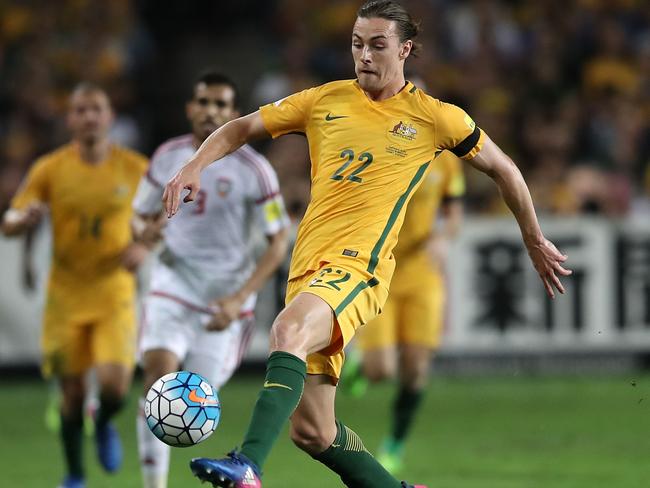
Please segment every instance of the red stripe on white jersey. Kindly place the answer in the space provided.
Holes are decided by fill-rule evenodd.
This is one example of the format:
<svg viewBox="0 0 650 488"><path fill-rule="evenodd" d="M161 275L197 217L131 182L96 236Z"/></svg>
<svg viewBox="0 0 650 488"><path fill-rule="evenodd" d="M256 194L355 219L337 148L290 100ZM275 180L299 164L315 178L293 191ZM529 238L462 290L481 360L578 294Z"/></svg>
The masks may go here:
<svg viewBox="0 0 650 488"><path fill-rule="evenodd" d="M218 312L218 308L205 307L200 305L195 304L175 295L166 292L154 290L148 293L149 295L167 299L176 302L189 309L196 312L205 314L212 315ZM254 310L242 310L239 315L239 318L248 318L254 316Z"/></svg>
<svg viewBox="0 0 650 488"><path fill-rule="evenodd" d="M150 164L150 166L146 173L145 174L146 179L152 184L157 187L161 189L165 187L153 177L150 170L151 166Z"/></svg>
<svg viewBox="0 0 650 488"><path fill-rule="evenodd" d="M255 201L255 204L259 205L268 201L271 200L279 195L279 192L275 192L267 196L261 198Z"/></svg>
<svg viewBox="0 0 650 488"><path fill-rule="evenodd" d="M181 136L175 137L166 141L157 148L150 160L146 176L152 183L162 188L165 187L152 176L152 168L158 158L167 153L177 149L188 145L192 146L193 138L192 134L187 134Z"/></svg>
<svg viewBox="0 0 650 488"><path fill-rule="evenodd" d="M239 346L237 364L237 368L241 363L242 359L247 351L250 344L255 327L255 321L252 316L251 319L247 321L243 324L244 326L241 334L241 338Z"/></svg>
<svg viewBox="0 0 650 488"><path fill-rule="evenodd" d="M240 154L244 157L244 162L253 169L256 174L263 193L263 198L265 198L277 191L272 183L273 179L272 175L269 174L266 161L259 155L253 152L253 150L243 145L238 152Z"/></svg>
<svg viewBox="0 0 650 488"><path fill-rule="evenodd" d="M153 154L152 161L161 155L176 149L183 146L192 144L193 138L192 134L186 134L179 136L175 137L168 140L159 146Z"/></svg>

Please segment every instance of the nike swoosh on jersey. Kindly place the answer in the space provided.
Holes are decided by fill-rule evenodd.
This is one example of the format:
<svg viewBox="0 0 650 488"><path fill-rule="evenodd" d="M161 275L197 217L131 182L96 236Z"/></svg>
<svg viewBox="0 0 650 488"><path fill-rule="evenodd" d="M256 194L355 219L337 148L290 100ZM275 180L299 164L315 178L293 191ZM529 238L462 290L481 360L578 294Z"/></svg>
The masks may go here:
<svg viewBox="0 0 650 488"><path fill-rule="evenodd" d="M290 387L289 386L277 383L272 383L266 380L263 386L265 387L263 388L279 387L287 389L292 391L294 390Z"/></svg>
<svg viewBox="0 0 650 488"><path fill-rule="evenodd" d="M188 396L189 400L196 403L200 403L202 405L217 405L220 403L216 400L197 396L198 389L194 389L192 390L191 390Z"/></svg>
<svg viewBox="0 0 650 488"><path fill-rule="evenodd" d="M347 118L348 116L343 115L339 116L335 116L331 115L331 112L327 114L325 118L326 121L330 121L342 118Z"/></svg>

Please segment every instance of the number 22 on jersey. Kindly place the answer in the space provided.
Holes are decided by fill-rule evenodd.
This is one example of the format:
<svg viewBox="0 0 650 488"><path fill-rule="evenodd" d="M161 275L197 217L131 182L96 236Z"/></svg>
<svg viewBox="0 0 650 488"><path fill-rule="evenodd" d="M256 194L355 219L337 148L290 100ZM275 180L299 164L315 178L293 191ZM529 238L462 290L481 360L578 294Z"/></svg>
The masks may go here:
<svg viewBox="0 0 650 488"><path fill-rule="evenodd" d="M363 152L356 159L363 164L361 164L351 173L347 176L343 174L353 162L355 159L355 152L351 149L344 149L340 154L340 158L344 159L345 161L335 172L330 178L336 181L351 181L357 183L361 183L364 179L359 176L373 161L373 155L368 152Z"/></svg>

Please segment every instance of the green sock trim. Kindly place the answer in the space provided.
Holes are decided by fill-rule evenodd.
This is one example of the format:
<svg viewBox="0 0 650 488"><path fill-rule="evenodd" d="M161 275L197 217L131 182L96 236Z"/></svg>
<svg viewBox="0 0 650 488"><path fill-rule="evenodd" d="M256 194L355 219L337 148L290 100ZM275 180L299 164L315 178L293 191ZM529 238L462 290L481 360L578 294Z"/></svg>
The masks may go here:
<svg viewBox="0 0 650 488"><path fill-rule="evenodd" d="M306 375L306 362L289 353L278 351L271 354L267 363L267 371L263 388L259 394L246 435L242 444L241 453L253 462L260 472L274 444L288 419L298 405L303 392Z"/></svg>
<svg viewBox="0 0 650 488"><path fill-rule="evenodd" d="M381 448L382 451L393 455L401 456L403 452L404 446L404 442L396 440L391 437L387 437L382 443Z"/></svg>
<svg viewBox="0 0 650 488"><path fill-rule="evenodd" d="M424 397L424 392L421 390L412 390L402 387L399 391L395 399L393 406L393 410L392 431L391 436L392 440L395 445L401 445L407 436Z"/></svg>
<svg viewBox="0 0 650 488"><path fill-rule="evenodd" d="M267 362L267 376L271 369L279 368L283 368L299 374L303 380L306 378L306 362L294 355L286 352L277 351L272 353L271 354Z"/></svg>
<svg viewBox="0 0 650 488"><path fill-rule="evenodd" d="M353 431L337 420L337 434L331 446L323 452L313 457L339 475L344 484L351 488L402 488L401 483L386 471L383 467L365 448L359 436Z"/></svg>

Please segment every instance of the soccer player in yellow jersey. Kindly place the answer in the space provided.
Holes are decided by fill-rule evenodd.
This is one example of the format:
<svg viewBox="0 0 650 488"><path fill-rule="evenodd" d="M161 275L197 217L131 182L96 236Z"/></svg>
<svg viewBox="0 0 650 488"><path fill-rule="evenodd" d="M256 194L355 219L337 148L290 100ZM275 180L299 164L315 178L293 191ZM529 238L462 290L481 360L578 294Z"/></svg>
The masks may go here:
<svg viewBox="0 0 650 488"><path fill-rule="evenodd" d="M114 116L108 97L102 89L90 84L81 84L72 92L67 121L72 134L72 141L38 160L31 169L3 218L2 229L6 235L18 235L37 225L47 209L52 223L53 247L42 338L44 357L43 369L46 376L53 375L59 379L62 391L61 432L67 470L62 488L85 487L82 457L82 412L85 395L84 373L94 366L99 386L101 403L96 418L96 444L99 460L106 471L113 472L120 467L122 456L119 438L109 419L120 409L129 386L135 357L135 279L132 273L146 255L146 247L131 242L132 200L140 178L146 170L147 160L138 153L112 144L107 136Z"/></svg>
<svg viewBox="0 0 650 488"><path fill-rule="evenodd" d="M299 132L307 136L311 159L311 200L299 229L290 269L285 308L274 321L271 331L267 374L241 448L223 460L196 459L190 464L195 476L219 486L242 488L260 487L263 464L286 421L291 417L291 436L296 445L337 473L348 487L397 488L403 486L380 465L364 447L358 435L335 418L335 387L343 361L343 349L358 328L377 316L384 304L395 265L393 253L408 201L430 169L437 166L439 153L448 149L494 179L518 221L526 247L550 295L554 287L564 291L557 275L571 273L560 265L566 258L544 237L538 223L527 186L516 166L474 123L462 109L427 96L404 78L404 63L414 48L418 28L404 8L394 1L373 0L360 7L352 33L352 51L357 79L338 81L302 91L222 126L207 139L185 166L167 183L163 198L169 218L175 214L182 200L192 201L199 191L201 170L251 139Z"/></svg>
<svg viewBox="0 0 650 488"><path fill-rule="evenodd" d="M404 441L423 397L433 352L439 345L443 329L445 294L443 268L449 243L456 235L461 225L463 209L461 198L466 187L460 160L451 151L443 151L437 159L436 163L415 193L409 205L394 253L397 265L391 284L389 296L380 314L366 327L359 329L355 344L362 354L361 361L353 355L345 379L351 392L362 393L368 381L375 382L398 376L399 390L392 407L391 434L384 440L377 458L390 473L401 471ZM443 218L437 223L439 212Z"/></svg>

